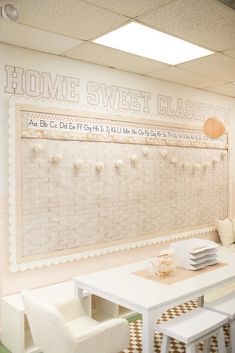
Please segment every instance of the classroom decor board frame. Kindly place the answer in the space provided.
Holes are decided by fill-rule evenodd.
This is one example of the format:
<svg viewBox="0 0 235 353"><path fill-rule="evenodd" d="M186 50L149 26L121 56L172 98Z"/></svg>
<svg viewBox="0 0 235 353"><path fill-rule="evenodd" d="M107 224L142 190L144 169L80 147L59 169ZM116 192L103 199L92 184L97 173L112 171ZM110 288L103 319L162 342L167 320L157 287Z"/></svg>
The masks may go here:
<svg viewBox="0 0 235 353"><path fill-rule="evenodd" d="M15 99L11 105L9 113L9 174L10 194L9 198L10 220L10 270L14 272L93 257L205 233L215 230L214 221L225 217L230 214L230 165L228 132L218 139L212 140L204 135L201 127L182 125L173 126L146 119L130 119L120 116L108 116L92 113L75 111L69 108L50 108L45 104L21 104Z"/></svg>

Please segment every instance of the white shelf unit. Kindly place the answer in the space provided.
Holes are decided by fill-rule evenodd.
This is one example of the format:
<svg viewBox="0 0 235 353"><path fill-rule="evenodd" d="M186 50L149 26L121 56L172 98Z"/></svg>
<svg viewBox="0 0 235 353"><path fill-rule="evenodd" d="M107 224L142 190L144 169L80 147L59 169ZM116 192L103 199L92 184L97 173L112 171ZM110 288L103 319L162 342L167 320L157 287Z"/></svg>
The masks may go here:
<svg viewBox="0 0 235 353"><path fill-rule="evenodd" d="M23 303L21 299L21 293L15 294L1 298L1 318L2 340L2 344L6 347L13 353L38 353L40 352L34 344L28 324ZM133 313L126 309L103 299L95 296L88 293L84 293L84 303L87 314L92 316L98 321L103 321L110 318L121 317L127 318L134 315ZM69 299L74 296L74 281L69 281L57 284L32 290L33 293L39 298L56 305Z"/></svg>
<svg viewBox="0 0 235 353"><path fill-rule="evenodd" d="M132 317L136 315L136 313L122 306L119 306L119 313L118 317L127 319L127 320Z"/></svg>
<svg viewBox="0 0 235 353"><path fill-rule="evenodd" d="M91 303L92 307L92 317L98 321L103 321L111 318L115 318L119 317L127 319L135 315L135 313L128 309L113 303L109 301L99 297L95 295L92 295Z"/></svg>

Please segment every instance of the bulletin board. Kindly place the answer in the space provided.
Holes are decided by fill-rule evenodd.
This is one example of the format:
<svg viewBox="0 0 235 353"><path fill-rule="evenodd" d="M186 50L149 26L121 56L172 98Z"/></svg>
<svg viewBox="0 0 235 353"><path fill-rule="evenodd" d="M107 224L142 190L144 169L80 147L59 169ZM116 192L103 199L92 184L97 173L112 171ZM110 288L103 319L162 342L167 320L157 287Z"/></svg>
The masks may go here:
<svg viewBox="0 0 235 353"><path fill-rule="evenodd" d="M11 237L15 255L15 264L27 269L27 263L37 263L41 266L47 263L48 259L54 258L61 261L77 259L77 254L101 255L113 245L116 252L128 248L128 244L171 234L213 226L216 220L225 218L228 214L229 163L227 134L217 140L209 140L200 130L181 127L160 126L151 121L121 119L114 117L97 117L68 110L52 110L30 106L18 106L15 116L14 134L15 148L12 161L14 166L14 185L11 189L11 196L16 200L11 209L13 224Z"/></svg>

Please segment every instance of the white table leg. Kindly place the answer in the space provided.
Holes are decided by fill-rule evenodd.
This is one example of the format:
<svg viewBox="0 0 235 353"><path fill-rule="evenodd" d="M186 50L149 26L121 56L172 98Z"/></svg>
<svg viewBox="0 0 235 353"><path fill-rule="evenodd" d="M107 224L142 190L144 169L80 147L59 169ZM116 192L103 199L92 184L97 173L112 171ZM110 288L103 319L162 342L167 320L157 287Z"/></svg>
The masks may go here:
<svg viewBox="0 0 235 353"><path fill-rule="evenodd" d="M147 311L142 314L142 353L154 353L154 337L155 329L156 317L155 313L150 311L150 312Z"/></svg>
<svg viewBox="0 0 235 353"><path fill-rule="evenodd" d="M204 296L201 296L197 298L197 301L198 307L203 307L204 305Z"/></svg>
<svg viewBox="0 0 235 353"><path fill-rule="evenodd" d="M221 327L218 331L217 336L216 334L217 338L217 342L218 348L219 353L226 353L226 348L224 338L224 334L223 327Z"/></svg>
<svg viewBox="0 0 235 353"><path fill-rule="evenodd" d="M78 281L74 281L74 295L79 297L81 300L83 297L83 289L80 288L77 282Z"/></svg>
<svg viewBox="0 0 235 353"><path fill-rule="evenodd" d="M196 345L195 343L189 343L191 344L187 344L186 347L186 353L196 353L197 352Z"/></svg>
<svg viewBox="0 0 235 353"><path fill-rule="evenodd" d="M162 339L161 349L161 353L168 353L169 351L170 337L166 335L163 334Z"/></svg>
<svg viewBox="0 0 235 353"><path fill-rule="evenodd" d="M204 340L204 346L203 353L209 353L210 351L211 341L211 337L210 337Z"/></svg>
<svg viewBox="0 0 235 353"><path fill-rule="evenodd" d="M90 295L85 295L84 297L84 291L78 285L76 281L74 281L74 295L78 297L83 304L84 309L86 314L87 315L91 317L92 313L92 304L91 299L92 301L92 296Z"/></svg>
<svg viewBox="0 0 235 353"><path fill-rule="evenodd" d="M235 353L235 320L231 320L230 323L230 341L231 349L231 353Z"/></svg>

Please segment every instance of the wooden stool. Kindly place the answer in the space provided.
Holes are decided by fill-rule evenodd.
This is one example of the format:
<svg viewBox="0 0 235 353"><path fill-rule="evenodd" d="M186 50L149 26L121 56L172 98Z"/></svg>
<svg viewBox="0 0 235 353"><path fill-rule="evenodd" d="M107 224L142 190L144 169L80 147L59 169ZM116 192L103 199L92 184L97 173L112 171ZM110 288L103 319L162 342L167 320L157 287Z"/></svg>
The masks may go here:
<svg viewBox="0 0 235 353"><path fill-rule="evenodd" d="M212 310L225 315L229 318L230 322L230 339L231 353L235 353L235 294L234 292L227 295L212 302L205 304L204 307L210 310Z"/></svg>
<svg viewBox="0 0 235 353"><path fill-rule="evenodd" d="M228 319L225 315L202 308L197 308L187 313L163 323L156 326L156 328L158 331L163 333L161 353L166 353L169 351L169 347L170 337L180 341L186 344L186 353L196 353L197 349L197 345L200 341L204 341L204 352L209 351L210 345L210 340L211 336L216 335L217 339L219 353L226 353L226 349L225 345L223 327L224 324L228 323Z"/></svg>

